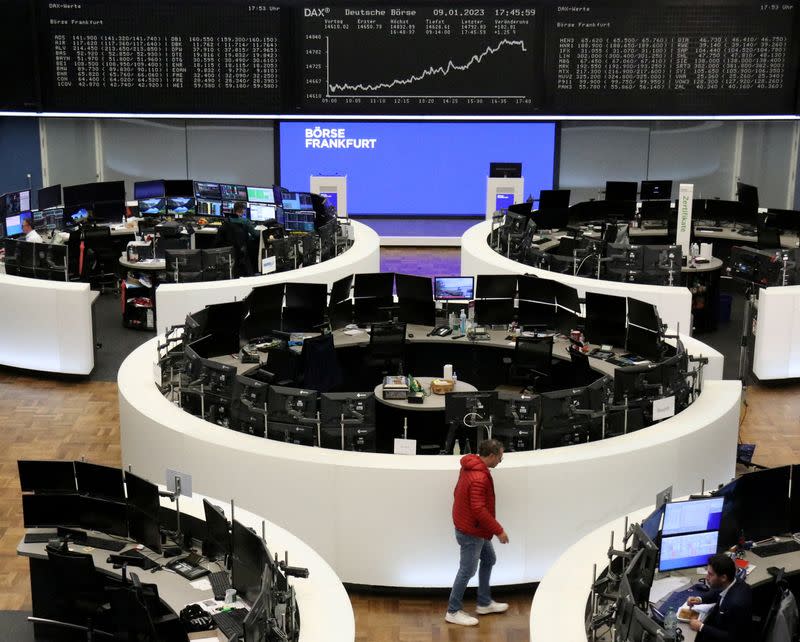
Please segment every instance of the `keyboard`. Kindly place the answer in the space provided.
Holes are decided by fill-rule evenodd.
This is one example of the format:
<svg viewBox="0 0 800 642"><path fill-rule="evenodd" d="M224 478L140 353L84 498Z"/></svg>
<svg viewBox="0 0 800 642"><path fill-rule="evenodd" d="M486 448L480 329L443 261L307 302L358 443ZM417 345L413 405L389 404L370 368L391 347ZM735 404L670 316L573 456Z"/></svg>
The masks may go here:
<svg viewBox="0 0 800 642"><path fill-rule="evenodd" d="M118 552L130 545L130 542L126 541L113 540L102 538L87 536L85 541L80 541L75 543L85 546L108 551Z"/></svg>
<svg viewBox="0 0 800 642"><path fill-rule="evenodd" d="M724 228L720 227L702 226L704 227L696 227L695 230L697 232L722 232Z"/></svg>
<svg viewBox="0 0 800 642"><path fill-rule="evenodd" d="M789 540L760 546L752 548L752 552L759 557L769 557L796 551L800 549L800 544L793 540Z"/></svg>
<svg viewBox="0 0 800 642"><path fill-rule="evenodd" d="M665 599L660 606L659 609L661 613L666 613L671 608L677 612L678 610L686 601L690 597L699 595L698 591L688 588L687 589L676 591L667 597Z"/></svg>
<svg viewBox="0 0 800 642"><path fill-rule="evenodd" d="M58 539L58 534L55 532L46 533L48 532L38 532L36 533L26 533L24 537L24 543L48 543L52 539Z"/></svg>
<svg viewBox="0 0 800 642"><path fill-rule="evenodd" d="M231 588L230 580L227 572L223 571L211 573L208 577L216 600L224 600L226 591Z"/></svg>
<svg viewBox="0 0 800 642"><path fill-rule="evenodd" d="M248 613L247 609L242 608L238 608L227 611L223 611L218 613L212 614L212 618L215 624L220 630L225 638L228 639L235 635L241 635L243 632L243 623Z"/></svg>

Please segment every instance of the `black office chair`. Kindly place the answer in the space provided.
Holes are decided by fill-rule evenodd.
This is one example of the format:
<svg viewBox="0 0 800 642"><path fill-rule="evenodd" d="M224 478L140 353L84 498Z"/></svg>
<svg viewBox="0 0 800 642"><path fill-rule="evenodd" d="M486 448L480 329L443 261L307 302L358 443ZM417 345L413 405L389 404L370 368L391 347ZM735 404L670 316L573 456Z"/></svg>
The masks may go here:
<svg viewBox="0 0 800 642"><path fill-rule="evenodd" d="M247 276L252 276L254 272L251 259L248 241L249 237L246 227L242 224L225 221L218 230L214 243L214 248L232 247L234 267L233 271L234 277Z"/></svg>
<svg viewBox="0 0 800 642"><path fill-rule="evenodd" d="M781 244L779 230L760 224L757 229L757 245L758 249L767 250L781 249Z"/></svg>
<svg viewBox="0 0 800 642"><path fill-rule="evenodd" d="M403 368L406 334L406 323L401 323L388 322L372 324L371 329L368 357L365 364L372 369L380 369L382 376L394 374L402 374Z"/></svg>
<svg viewBox="0 0 800 642"><path fill-rule="evenodd" d="M131 584L109 590L111 613L114 624L114 639L125 642L178 642L187 641L188 637L177 615L173 613L159 615L159 598L157 588L154 584L142 584L136 574L131 574Z"/></svg>
<svg viewBox="0 0 800 642"><path fill-rule="evenodd" d="M87 554L64 551L57 551L47 548L47 554L52 570L53 592L58 598L57 610L69 618L64 620L47 620L48 624L85 632L87 641L94 641L96 633L110 637L109 633L96 628L96 623L108 609L108 597L102 576L96 572L92 556ZM36 618L30 618L35 622L41 622Z"/></svg>
<svg viewBox="0 0 800 642"><path fill-rule="evenodd" d="M553 335L539 337L517 337L513 358L510 359L509 382L513 384L521 383L525 385L520 392L538 391L543 383L550 379L552 372Z"/></svg>
<svg viewBox="0 0 800 642"><path fill-rule="evenodd" d="M335 390L341 386L343 381L343 376L336 353L332 334L324 334L319 336L304 339L301 356L303 371L301 383L303 388L316 390L322 393Z"/></svg>
<svg viewBox="0 0 800 642"><path fill-rule="evenodd" d="M587 355L579 350L570 348L568 351L570 356L571 366L571 383L566 387L580 387L588 385L598 379L601 375L592 369L589 364L589 359Z"/></svg>
<svg viewBox="0 0 800 642"><path fill-rule="evenodd" d="M82 278L93 286L99 286L102 292L109 284L113 290L117 290L119 279L119 255L115 251L110 232L110 227L104 226L83 227L84 256Z"/></svg>

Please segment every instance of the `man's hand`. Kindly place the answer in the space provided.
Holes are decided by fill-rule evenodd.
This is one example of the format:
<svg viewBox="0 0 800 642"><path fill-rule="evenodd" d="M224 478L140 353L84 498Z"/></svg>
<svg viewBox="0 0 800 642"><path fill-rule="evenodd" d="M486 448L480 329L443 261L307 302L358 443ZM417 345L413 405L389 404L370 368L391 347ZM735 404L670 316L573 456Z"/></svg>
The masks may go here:
<svg viewBox="0 0 800 642"><path fill-rule="evenodd" d="M700 604L702 601L700 597L693 596L695 597L689 597L687 600L687 604L690 606Z"/></svg>
<svg viewBox="0 0 800 642"><path fill-rule="evenodd" d="M702 622L698 619L694 619L689 622L689 626L693 631L698 632L703 628L703 622Z"/></svg>
<svg viewBox="0 0 800 642"><path fill-rule="evenodd" d="M497 536L499 541L504 544L507 544L509 541L508 535L503 531Z"/></svg>

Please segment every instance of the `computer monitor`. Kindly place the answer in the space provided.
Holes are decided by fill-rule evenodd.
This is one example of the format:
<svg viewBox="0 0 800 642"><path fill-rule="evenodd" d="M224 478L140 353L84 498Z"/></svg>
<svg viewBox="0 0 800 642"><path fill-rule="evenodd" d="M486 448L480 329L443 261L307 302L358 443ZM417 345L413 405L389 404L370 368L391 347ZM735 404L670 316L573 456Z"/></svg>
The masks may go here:
<svg viewBox="0 0 800 642"><path fill-rule="evenodd" d="M581 307L577 290L573 287L554 281L552 287L555 289L557 305L561 308L567 309L577 315L580 315L581 311Z"/></svg>
<svg viewBox="0 0 800 642"><path fill-rule="evenodd" d="M162 198L166 196L165 180L160 180L138 181L134 183L134 199L139 201L147 199Z"/></svg>
<svg viewBox="0 0 800 642"><path fill-rule="evenodd" d="M664 507L662 506L657 508L647 517L641 522L641 527L644 532L653 542L657 542L659 536L661 521L664 511Z"/></svg>
<svg viewBox="0 0 800 642"><path fill-rule="evenodd" d="M5 217L5 235L9 237L21 235L23 233L22 224L23 217L21 213Z"/></svg>
<svg viewBox="0 0 800 642"><path fill-rule="evenodd" d="M119 201L96 201L93 206L93 218L96 223L116 223L121 222L125 219L127 212L125 201Z"/></svg>
<svg viewBox="0 0 800 642"><path fill-rule="evenodd" d="M75 494L22 494L23 524L26 528L67 526L79 526L79 504L83 498Z"/></svg>
<svg viewBox="0 0 800 642"><path fill-rule="evenodd" d="M707 498L673 502L665 504L664 520L662 528L662 536L669 536L685 534L695 532L719 530L723 506L723 497L712 497Z"/></svg>
<svg viewBox="0 0 800 642"><path fill-rule="evenodd" d="M148 198L138 200L139 214L143 217L162 217L166 215L166 199L162 198Z"/></svg>
<svg viewBox="0 0 800 642"><path fill-rule="evenodd" d="M489 176L496 178L522 178L522 162L490 162Z"/></svg>
<svg viewBox="0 0 800 642"><path fill-rule="evenodd" d="M31 491L36 492L54 492L75 493L77 489L73 461L18 460L18 469L20 485L23 492Z"/></svg>
<svg viewBox="0 0 800 642"><path fill-rule="evenodd" d="M509 207L513 206L514 202L514 193L497 193L495 196L495 211L500 212L508 212Z"/></svg>
<svg viewBox="0 0 800 642"><path fill-rule="evenodd" d="M270 564L268 563L264 568L261 583L261 590L252 605L243 622L244 642L268 642L275 639L272 635L272 626L271 620L273 613L272 586Z"/></svg>
<svg viewBox="0 0 800 642"><path fill-rule="evenodd" d="M528 275L520 275L518 278L518 297L520 301L533 301L555 305L556 301L556 290L555 286L556 282L552 280Z"/></svg>
<svg viewBox="0 0 800 642"><path fill-rule="evenodd" d="M252 530L234 519L232 523L232 570L231 585L244 600L251 604L256 600L261 590L261 580L264 567L268 562L269 554L261 537Z"/></svg>
<svg viewBox="0 0 800 642"><path fill-rule="evenodd" d="M395 280L397 296L399 300L408 300L424 302L429 302L433 300L433 292L432 281L430 277L400 274L395 274Z"/></svg>
<svg viewBox="0 0 800 642"><path fill-rule="evenodd" d="M124 202L126 200L125 181L104 181L93 184L93 197L89 202L97 202L120 201Z"/></svg>
<svg viewBox="0 0 800 642"><path fill-rule="evenodd" d="M288 332L313 331L319 331L324 323L327 298L327 286L323 283L294 283L290 282L285 285L285 305L283 311L283 330Z"/></svg>
<svg viewBox="0 0 800 642"><path fill-rule="evenodd" d="M585 387L548 392L540 394L540 416L539 447L548 448L564 446L587 442L590 438L591 415L574 411L592 411L590 396Z"/></svg>
<svg viewBox="0 0 800 642"><path fill-rule="evenodd" d="M541 190L539 198L539 210L561 209L565 209L569 207L571 190Z"/></svg>
<svg viewBox="0 0 800 642"><path fill-rule="evenodd" d="M465 436L474 438L476 431L480 431L480 440L489 435L485 426L497 414L498 404L498 391L477 391L475 392L459 392L445 393L445 418L449 428L447 440L445 447L447 452L451 452L456 431L470 430Z"/></svg>
<svg viewBox="0 0 800 642"><path fill-rule="evenodd" d="M304 420L316 420L316 416L318 404L318 391L312 390L280 386L271 386L268 395L268 412L269 420L288 424L300 423Z"/></svg>
<svg viewBox="0 0 800 642"><path fill-rule="evenodd" d="M165 256L166 276L168 282L186 282L198 280L198 276L202 271L203 267L201 250L194 249L181 249L169 250L164 251Z"/></svg>
<svg viewBox="0 0 800 642"><path fill-rule="evenodd" d="M173 197L192 197L194 194L194 181L186 179L173 179L164 181L164 196L168 198Z"/></svg>
<svg viewBox="0 0 800 642"><path fill-rule="evenodd" d="M74 461L75 474L77 481L77 489L79 493L97 497L125 501L126 497L122 469L80 461Z"/></svg>
<svg viewBox="0 0 800 642"><path fill-rule="evenodd" d="M166 199L167 214L176 218L193 217L196 215L196 207L194 197L180 196L175 197L170 197Z"/></svg>
<svg viewBox="0 0 800 642"><path fill-rule="evenodd" d="M517 275L478 275L475 294L476 298L513 298L516 296L517 284Z"/></svg>
<svg viewBox="0 0 800 642"><path fill-rule="evenodd" d="M661 328L661 323L656 306L650 303L648 303L629 297L627 302L628 308L628 323L656 332L660 332Z"/></svg>
<svg viewBox="0 0 800 642"><path fill-rule="evenodd" d="M287 232L313 232L315 228L316 215L313 211L291 210L284 207L281 211L276 214L276 220L283 225Z"/></svg>
<svg viewBox="0 0 800 642"><path fill-rule="evenodd" d="M202 551L203 556L212 561L220 560L224 565L226 558L229 559L231 554L231 537L230 524L226 518L222 509L210 503L207 499L203 499L203 506L205 515L206 531L206 535L203 540Z"/></svg>
<svg viewBox="0 0 800 642"><path fill-rule="evenodd" d="M21 212L31 210L30 189L21 191L9 192L3 195L0 201L0 211L6 216L17 214Z"/></svg>
<svg viewBox="0 0 800 642"><path fill-rule="evenodd" d="M129 532L131 538L156 552L161 552L161 539L158 518L159 504L158 486L125 470L125 482L127 493Z"/></svg>
<svg viewBox="0 0 800 642"><path fill-rule="evenodd" d="M756 186L737 181L737 200L749 209L753 211L757 211L759 204L758 188Z"/></svg>
<svg viewBox="0 0 800 642"><path fill-rule="evenodd" d="M627 326L625 347L628 352L654 362L660 360L662 353L662 341L659 333L630 324Z"/></svg>
<svg viewBox="0 0 800 642"><path fill-rule="evenodd" d="M605 188L605 201L636 201L638 184L635 182L611 181L607 181Z"/></svg>
<svg viewBox="0 0 800 642"><path fill-rule="evenodd" d="M640 197L642 201L665 200L670 200L672 192L672 180L646 180L641 182Z"/></svg>
<svg viewBox="0 0 800 642"><path fill-rule="evenodd" d="M533 450L535 446L534 439L535 419L538 413L538 398L532 395L512 393L501 391L498 395L497 410L494 420L494 427L493 436L501 440L504 444L505 450L511 452Z"/></svg>
<svg viewBox="0 0 800 642"><path fill-rule="evenodd" d="M434 299L441 301L457 301L472 300L474 297L474 277L470 276L434 276Z"/></svg>
<svg viewBox="0 0 800 642"><path fill-rule="evenodd" d="M354 275L354 289L353 293L355 298L370 297L381 298L392 297L392 293L394 280L394 273L390 272L382 272L380 273L359 273Z"/></svg>
<svg viewBox="0 0 800 642"><path fill-rule="evenodd" d="M514 305L514 301L511 297L504 299L477 299L475 302L474 313L476 323L483 325L507 325L513 321L515 316Z"/></svg>
<svg viewBox="0 0 800 642"><path fill-rule="evenodd" d="M658 397L661 393L662 381L661 369L659 364L644 364L640 365L617 368L614 372L614 402L621 403L627 397L629 401L644 398Z"/></svg>
<svg viewBox="0 0 800 642"><path fill-rule="evenodd" d="M246 200L252 204L255 203L275 205L276 201L274 187L261 187L247 186L246 190L247 192L247 196Z"/></svg>
<svg viewBox="0 0 800 642"><path fill-rule="evenodd" d="M688 568L701 567L706 565L709 558L717 553L719 531L715 530L666 537L662 533L658 572L666 572Z"/></svg>
<svg viewBox="0 0 800 642"><path fill-rule="evenodd" d="M81 204L92 203L95 196L94 183L88 183L84 184L68 186L63 187L63 203L65 207L75 206Z"/></svg>
<svg viewBox="0 0 800 642"><path fill-rule="evenodd" d="M222 201L248 201L248 191L246 186L242 185L220 183L220 197Z"/></svg>
<svg viewBox="0 0 800 642"><path fill-rule="evenodd" d="M298 192L285 192L282 196L282 205L285 210L308 211L314 211L312 195L310 193Z"/></svg>
<svg viewBox="0 0 800 642"><path fill-rule="evenodd" d="M635 524L632 527L634 534L629 548L636 551L625 569L625 574L628 578L634 600L639 607L646 608L649 602L649 596L658 562L659 550L652 540L648 539L639 526Z"/></svg>
<svg viewBox="0 0 800 642"><path fill-rule="evenodd" d="M748 473L738 478L735 488L729 496L733 504L724 508L721 530L725 536L722 545L730 543L730 538L743 533L746 539L757 541L778 534L789 532L793 521L790 514L791 501L789 495L791 466L782 466Z"/></svg>
<svg viewBox="0 0 800 642"><path fill-rule="evenodd" d="M209 359L202 359L201 363L206 372L206 393L213 394L226 399L231 399L236 378L236 366L222 363Z"/></svg>
<svg viewBox="0 0 800 642"><path fill-rule="evenodd" d="M78 511L77 522L84 529L97 531L121 537L127 537L129 532L128 526L127 507L125 501L111 501L98 497L83 496L79 498L77 505ZM117 470L121 481L121 470Z"/></svg>
<svg viewBox="0 0 800 642"><path fill-rule="evenodd" d="M201 249L202 257L202 263L204 275L204 280L210 281L217 280L226 280L231 278L235 275L234 270L234 252L230 245L225 247L207 248Z"/></svg>
<svg viewBox="0 0 800 642"><path fill-rule="evenodd" d="M627 305L626 298L592 292L586 292L586 320L584 333L588 341L593 344L608 344L619 347L625 345L626 333Z"/></svg>
<svg viewBox="0 0 800 642"><path fill-rule="evenodd" d="M219 183L195 181L194 186L194 195L199 200L221 201L221 188Z"/></svg>
<svg viewBox="0 0 800 642"><path fill-rule="evenodd" d="M347 392L345 393L323 393L320 397L321 446L328 448L362 451L375 451L375 399L373 392Z"/></svg>
<svg viewBox="0 0 800 642"><path fill-rule="evenodd" d="M196 216L211 217L217 218L222 217L223 213L222 208L222 203L219 201L204 200L196 199Z"/></svg>
<svg viewBox="0 0 800 642"><path fill-rule="evenodd" d="M252 371L248 371L246 375L237 375L234 385L233 397L238 400L246 406L252 408L263 409L266 403L267 399L269 385L248 375Z"/></svg>
<svg viewBox="0 0 800 642"><path fill-rule="evenodd" d="M275 220L276 216L276 207L273 205L254 202L250 202L249 205L250 220L256 223L260 223Z"/></svg>
<svg viewBox="0 0 800 642"><path fill-rule="evenodd" d="M62 200L61 185L57 184L45 188L39 189L37 202L39 210L43 210L58 207L62 205Z"/></svg>
<svg viewBox="0 0 800 642"><path fill-rule="evenodd" d="M632 624L636 607L632 589L627 576L623 574L620 580L615 607L615 616L614 623L615 639L624 642L629 640L628 634Z"/></svg>

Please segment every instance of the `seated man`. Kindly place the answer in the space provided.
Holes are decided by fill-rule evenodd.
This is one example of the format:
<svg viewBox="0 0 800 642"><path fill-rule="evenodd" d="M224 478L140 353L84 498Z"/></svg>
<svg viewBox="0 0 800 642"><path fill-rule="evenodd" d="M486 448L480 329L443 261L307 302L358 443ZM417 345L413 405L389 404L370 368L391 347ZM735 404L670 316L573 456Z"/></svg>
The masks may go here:
<svg viewBox="0 0 800 642"><path fill-rule="evenodd" d="M706 581L712 590L702 597L692 597L687 600L688 605L695 605L700 603L715 604L703 622L692 620L689 624L692 630L697 631L696 642L705 642L727 641L734 642L750 642L752 638L752 592L750 586L743 581L736 579L735 564L731 558L723 554L716 554L708 560Z"/></svg>
<svg viewBox="0 0 800 642"><path fill-rule="evenodd" d="M25 241L29 242L42 243L44 242L42 238L37 231L33 229L32 224L30 218L22 218L22 229L25 236Z"/></svg>

